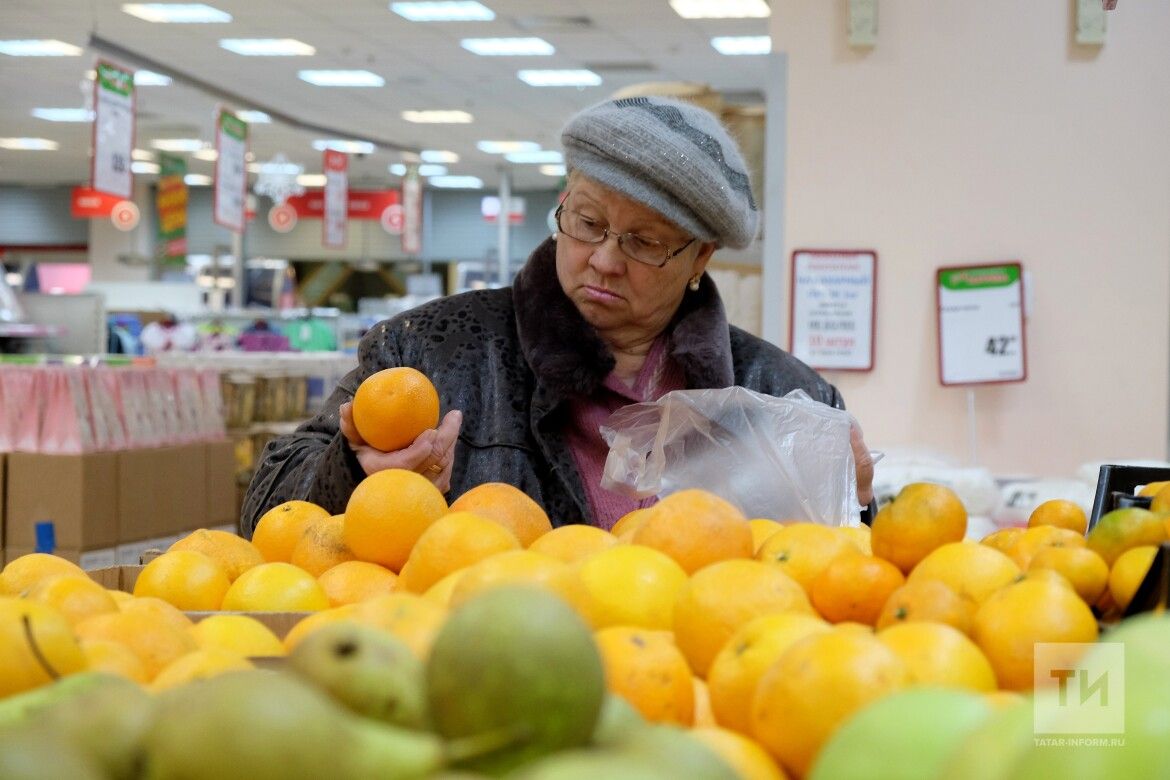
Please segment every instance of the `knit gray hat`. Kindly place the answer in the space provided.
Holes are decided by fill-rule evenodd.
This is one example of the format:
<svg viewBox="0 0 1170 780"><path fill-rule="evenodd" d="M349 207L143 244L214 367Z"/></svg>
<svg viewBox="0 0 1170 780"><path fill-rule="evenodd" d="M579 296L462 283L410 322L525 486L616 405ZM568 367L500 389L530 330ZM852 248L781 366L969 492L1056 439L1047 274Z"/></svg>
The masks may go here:
<svg viewBox="0 0 1170 780"><path fill-rule="evenodd" d="M561 132L567 166L651 208L702 241L711 241L741 249L751 243L758 229L759 213L751 191L746 165L733 139L714 114L693 104L662 97L637 97L608 100L583 110L570 119Z"/></svg>

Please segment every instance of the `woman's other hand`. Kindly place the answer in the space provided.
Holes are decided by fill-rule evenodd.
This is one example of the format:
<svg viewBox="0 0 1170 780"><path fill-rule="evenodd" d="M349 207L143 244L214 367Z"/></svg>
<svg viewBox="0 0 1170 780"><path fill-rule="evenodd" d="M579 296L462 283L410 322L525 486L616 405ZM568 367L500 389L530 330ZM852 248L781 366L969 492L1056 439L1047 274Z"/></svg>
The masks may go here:
<svg viewBox="0 0 1170 780"><path fill-rule="evenodd" d="M383 452L369 445L359 434L352 418L352 403L345 403L339 408L340 430L367 475L387 469L402 469L414 471L423 475L444 493L449 490L456 444L462 421L462 411L452 409L443 418L437 428L424 431L406 448L391 452Z"/></svg>
<svg viewBox="0 0 1170 780"><path fill-rule="evenodd" d="M861 506L868 506L873 499L874 460L864 440L862 431L855 419L851 425L851 446L856 466L857 488L858 501Z"/></svg>

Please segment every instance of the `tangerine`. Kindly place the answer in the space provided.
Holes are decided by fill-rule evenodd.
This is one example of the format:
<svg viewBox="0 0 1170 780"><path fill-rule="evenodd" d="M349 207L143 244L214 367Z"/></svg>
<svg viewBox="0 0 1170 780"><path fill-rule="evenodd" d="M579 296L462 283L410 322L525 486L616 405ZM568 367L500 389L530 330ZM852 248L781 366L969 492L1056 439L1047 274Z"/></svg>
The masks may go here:
<svg viewBox="0 0 1170 780"><path fill-rule="evenodd" d="M139 574L135 582L133 594L137 597L157 597L183 611L210 611L219 609L231 584L227 575L219 564L205 554L189 550L178 550L164 553L147 564Z"/></svg>
<svg viewBox="0 0 1170 780"><path fill-rule="evenodd" d="M219 565L231 581L250 568L265 562L265 558L252 543L236 534L214 529L199 529L171 545L169 551L178 551L187 550L201 553L209 557Z"/></svg>
<svg viewBox="0 0 1170 780"><path fill-rule="evenodd" d="M875 624L891 594L905 583L905 577L895 565L881 558L859 553L843 553L829 563L814 580L811 587L812 606L827 620L833 623L852 621L871 626Z"/></svg>
<svg viewBox="0 0 1170 780"><path fill-rule="evenodd" d="M468 511L452 511L438 519L424 530L416 542L400 572L400 584L410 592L421 594L448 574L501 552L519 549L520 545L515 535L504 526L479 514Z"/></svg>
<svg viewBox="0 0 1170 780"><path fill-rule="evenodd" d="M423 476L412 471L397 469L389 469L367 476L353 491L346 507L343 538L347 547L361 560L380 564L396 572L402 569L415 543L430 524L448 512L447 503L439 489Z"/></svg>
<svg viewBox="0 0 1170 780"><path fill-rule="evenodd" d="M329 607L328 597L313 575L290 563L274 562L254 567L243 574L229 588L223 598L222 608L226 611L283 611L287 612L324 610Z"/></svg>
<svg viewBox="0 0 1170 780"><path fill-rule="evenodd" d="M359 602L377 595L395 592L399 585L398 576L385 567L362 561L353 560L342 562L325 571L317 578L328 598L331 606Z"/></svg>
<svg viewBox="0 0 1170 780"><path fill-rule="evenodd" d="M776 565L804 588L807 594L811 589L813 580L839 555L848 552L855 552L856 548L850 539L838 529L807 522L800 522L785 526L768 538L761 546L755 556L757 560Z"/></svg>
<svg viewBox="0 0 1170 780"><path fill-rule="evenodd" d="M604 664L606 683L610 691L625 698L648 720L690 726L694 716L694 687L687 661L675 645L669 632L650 630L626 626L614 626L597 631L594 636Z"/></svg>
<svg viewBox="0 0 1170 780"><path fill-rule="evenodd" d="M393 452L409 446L421 433L438 425L440 407L438 394L434 386L423 373L414 368L402 366L385 369L372 374L362 381L354 395L352 408L353 422L360 436L373 447L384 452Z"/></svg>
<svg viewBox="0 0 1170 780"><path fill-rule="evenodd" d="M1083 536L1087 530L1088 519L1084 510L1076 503L1062 499L1052 499L1042 503L1034 509L1027 522L1029 528L1048 525L1068 529Z"/></svg>
<svg viewBox="0 0 1170 780"><path fill-rule="evenodd" d="M343 562L356 560L355 554L347 545L344 538L345 518L341 515L310 519L301 538L294 547L289 562L317 578L326 571Z"/></svg>
<svg viewBox="0 0 1170 780"><path fill-rule="evenodd" d="M906 574L933 550L949 542L957 542L965 537L967 526L967 513L960 499L951 489L939 484L925 483L912 483L904 487L894 499L880 510L874 518L871 527L871 543L874 554L892 562Z"/></svg>
<svg viewBox="0 0 1170 780"><path fill-rule="evenodd" d="M289 562L294 548L311 521L329 517L330 513L320 506L307 501L293 500L277 505L261 516L254 529L252 537L252 544L267 562Z"/></svg>

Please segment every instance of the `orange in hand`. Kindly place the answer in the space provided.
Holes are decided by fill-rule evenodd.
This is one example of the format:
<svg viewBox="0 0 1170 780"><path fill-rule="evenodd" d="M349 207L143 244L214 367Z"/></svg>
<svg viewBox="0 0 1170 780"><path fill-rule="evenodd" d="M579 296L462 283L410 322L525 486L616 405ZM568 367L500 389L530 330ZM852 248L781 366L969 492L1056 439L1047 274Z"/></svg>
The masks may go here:
<svg viewBox="0 0 1170 780"><path fill-rule="evenodd" d="M354 424L362 438L370 445L384 452L396 451L408 447L423 431L435 428L439 421L439 401L436 389L423 373L411 367L394 367L374 373L363 381L354 395L352 410Z"/></svg>

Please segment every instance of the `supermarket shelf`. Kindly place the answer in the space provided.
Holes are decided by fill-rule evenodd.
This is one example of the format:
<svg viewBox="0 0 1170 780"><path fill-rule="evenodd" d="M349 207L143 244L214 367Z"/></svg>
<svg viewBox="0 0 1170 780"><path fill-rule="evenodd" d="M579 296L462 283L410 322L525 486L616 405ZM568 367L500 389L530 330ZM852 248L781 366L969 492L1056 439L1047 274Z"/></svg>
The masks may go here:
<svg viewBox="0 0 1170 780"><path fill-rule="evenodd" d="M49 338L64 335L66 331L64 327L22 323L0 323L0 338Z"/></svg>

